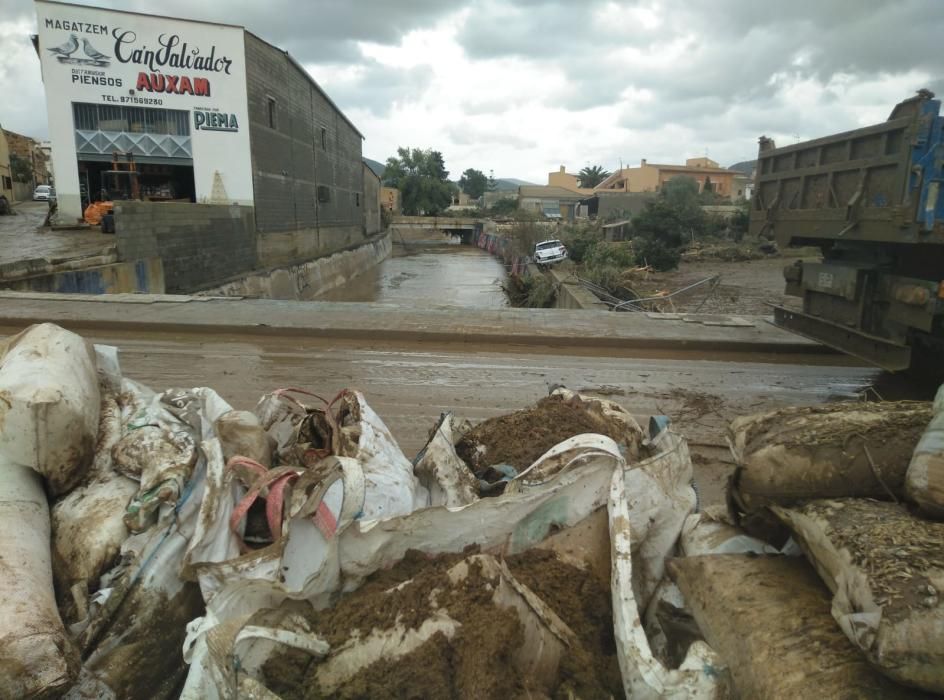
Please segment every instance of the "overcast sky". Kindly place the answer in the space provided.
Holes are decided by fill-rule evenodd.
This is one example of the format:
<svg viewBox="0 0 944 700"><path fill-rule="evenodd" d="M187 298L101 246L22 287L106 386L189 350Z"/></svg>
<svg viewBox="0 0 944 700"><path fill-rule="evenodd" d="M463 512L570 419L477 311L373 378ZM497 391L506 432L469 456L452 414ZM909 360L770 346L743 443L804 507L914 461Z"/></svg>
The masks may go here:
<svg viewBox="0 0 944 700"><path fill-rule="evenodd" d="M239 24L295 55L365 135L364 155L383 161L400 145L440 149L453 178L469 167L542 183L561 163L574 172L591 163L611 169L646 158L651 162L683 162L686 157L706 155L724 165L755 157L757 136L768 134L780 145L884 120L895 103L925 86L944 97L944 69L939 51L944 30L944 0L724 0L600 1L484 0L479 2L330 0L162 0L105 0L89 4L176 16ZM0 122L4 127L40 138L46 136L46 115L38 60L28 39L35 30L35 12L30 0L0 0Z"/></svg>

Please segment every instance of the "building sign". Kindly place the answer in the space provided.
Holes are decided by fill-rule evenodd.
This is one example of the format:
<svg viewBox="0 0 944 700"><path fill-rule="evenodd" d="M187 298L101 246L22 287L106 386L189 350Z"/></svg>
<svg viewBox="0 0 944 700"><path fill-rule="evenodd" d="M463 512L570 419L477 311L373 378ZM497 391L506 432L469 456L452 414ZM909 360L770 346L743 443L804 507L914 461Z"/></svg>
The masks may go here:
<svg viewBox="0 0 944 700"><path fill-rule="evenodd" d="M223 176L227 196L234 202L252 204L252 182L248 130L240 127L248 124L244 32L243 28L36 0L40 58L46 92L60 209L69 205L70 189L78 193L78 174L70 184L68 174L77 171L75 145L79 139L73 120L73 103L181 110L190 114L193 166L197 200L211 197L215 172Z"/></svg>

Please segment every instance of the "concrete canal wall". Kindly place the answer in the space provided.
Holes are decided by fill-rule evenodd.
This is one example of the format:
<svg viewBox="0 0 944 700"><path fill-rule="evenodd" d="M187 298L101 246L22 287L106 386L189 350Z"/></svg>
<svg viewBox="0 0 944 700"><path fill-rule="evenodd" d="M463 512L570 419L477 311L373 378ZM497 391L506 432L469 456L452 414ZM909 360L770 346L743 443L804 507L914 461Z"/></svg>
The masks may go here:
<svg viewBox="0 0 944 700"><path fill-rule="evenodd" d="M364 244L323 257L294 265L254 272L201 291L200 295L231 296L287 300L306 300L344 284L381 262L390 255L392 245L390 233L386 232Z"/></svg>

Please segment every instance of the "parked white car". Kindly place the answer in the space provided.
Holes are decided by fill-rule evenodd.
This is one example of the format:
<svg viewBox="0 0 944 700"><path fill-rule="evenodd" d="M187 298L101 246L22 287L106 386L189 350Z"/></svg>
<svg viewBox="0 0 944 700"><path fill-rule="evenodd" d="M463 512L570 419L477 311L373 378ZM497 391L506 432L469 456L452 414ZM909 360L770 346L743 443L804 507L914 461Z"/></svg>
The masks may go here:
<svg viewBox="0 0 944 700"><path fill-rule="evenodd" d="M35 188L33 195L33 201L46 201L55 200L56 196L54 188L49 185L40 185Z"/></svg>
<svg viewBox="0 0 944 700"><path fill-rule="evenodd" d="M540 265L548 265L560 262L566 259L568 255L566 248L562 242L553 238L536 244L534 250L532 258L534 262Z"/></svg>

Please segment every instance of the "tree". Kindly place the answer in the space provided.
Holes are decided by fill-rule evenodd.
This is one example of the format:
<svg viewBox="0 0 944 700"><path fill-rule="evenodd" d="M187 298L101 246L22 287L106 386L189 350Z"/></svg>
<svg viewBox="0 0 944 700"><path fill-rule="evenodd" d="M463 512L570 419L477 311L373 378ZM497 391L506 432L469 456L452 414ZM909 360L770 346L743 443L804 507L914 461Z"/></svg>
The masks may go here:
<svg viewBox="0 0 944 700"><path fill-rule="evenodd" d="M387 159L383 179L385 183L398 189L401 194L401 205L403 213L407 215L437 215L451 205L453 186L447 179L449 173L445 168L442 153L429 149L407 148L399 147L396 156Z"/></svg>
<svg viewBox="0 0 944 700"><path fill-rule="evenodd" d="M14 181L23 182L32 182L33 178L33 169L30 161L19 156L10 154L10 158L11 176Z"/></svg>
<svg viewBox="0 0 944 700"><path fill-rule="evenodd" d="M679 176L671 179L664 184L662 190L662 199L673 211L680 224L688 235L697 235L703 232L705 224L705 216L701 206L698 183L694 178L686 176Z"/></svg>
<svg viewBox="0 0 944 700"><path fill-rule="evenodd" d="M458 184L461 190L466 194L473 199L479 199L484 193L488 185L488 180L484 173L473 168L469 168L463 172Z"/></svg>
<svg viewBox="0 0 944 700"><path fill-rule="evenodd" d="M598 165L588 166L581 169L578 174L578 182L581 188L593 188L599 184L611 174L602 167Z"/></svg>

